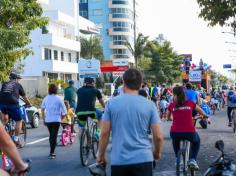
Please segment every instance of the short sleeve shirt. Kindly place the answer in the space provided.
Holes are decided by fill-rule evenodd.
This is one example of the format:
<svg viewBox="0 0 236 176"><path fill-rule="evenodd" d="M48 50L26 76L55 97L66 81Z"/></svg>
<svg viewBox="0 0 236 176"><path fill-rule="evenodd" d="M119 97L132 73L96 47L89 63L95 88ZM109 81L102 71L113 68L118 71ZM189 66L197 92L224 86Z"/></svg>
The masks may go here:
<svg viewBox="0 0 236 176"><path fill-rule="evenodd" d="M25 96L25 93L23 88L21 84L14 80L11 80L11 81L4 83L3 83L0 93L0 103L4 104L8 104L17 105L19 104L19 97L21 96Z"/></svg>
<svg viewBox="0 0 236 176"><path fill-rule="evenodd" d="M184 105L182 107L176 108L176 102L171 103L168 108L168 111L172 114L173 120L171 128L171 132L196 132L195 127L193 123L192 112L196 107L196 104L191 101L185 101Z"/></svg>
<svg viewBox="0 0 236 176"><path fill-rule="evenodd" d="M235 91L231 90L229 90L227 94L228 99L227 102L228 107L236 107L236 104L231 102L229 99L234 96L235 96Z"/></svg>
<svg viewBox="0 0 236 176"><path fill-rule="evenodd" d="M102 95L100 91L94 87L92 86L83 86L82 88L78 89L77 94L77 99L78 97L77 104L76 112L94 111L97 109L95 109L96 99L102 99Z"/></svg>
<svg viewBox="0 0 236 176"><path fill-rule="evenodd" d="M157 108L154 103L148 100L143 96L124 94L125 95L118 96L112 99L107 103L103 117L103 121L110 121L112 126L112 144L111 161L111 165L124 165L141 163L146 162L153 162L152 143L148 137L151 125L161 123Z"/></svg>
<svg viewBox="0 0 236 176"><path fill-rule="evenodd" d="M64 100L66 100L70 102L73 101L75 102L76 98L76 94L77 90L76 88L72 86L73 87L67 87L64 91Z"/></svg>
<svg viewBox="0 0 236 176"><path fill-rule="evenodd" d="M185 92L187 100L189 100L195 103L197 103L198 95L194 90L189 89L188 88Z"/></svg>
<svg viewBox="0 0 236 176"><path fill-rule="evenodd" d="M56 95L52 94L53 95L47 95L43 100L41 107L42 108L46 110L46 113L45 122L49 123L54 122L61 122L61 118L62 116L67 114L67 111L64 103L60 97Z"/></svg>

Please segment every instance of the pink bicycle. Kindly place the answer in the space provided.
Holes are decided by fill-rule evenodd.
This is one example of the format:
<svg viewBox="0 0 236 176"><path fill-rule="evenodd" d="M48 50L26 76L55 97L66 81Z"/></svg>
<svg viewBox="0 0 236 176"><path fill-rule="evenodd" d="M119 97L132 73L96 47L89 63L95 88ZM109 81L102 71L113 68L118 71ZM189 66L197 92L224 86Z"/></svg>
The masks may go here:
<svg viewBox="0 0 236 176"><path fill-rule="evenodd" d="M67 146L69 143L72 144L74 143L75 137L72 133L71 128L71 126L70 125L66 125L63 130L62 133L61 137L61 141L63 146Z"/></svg>

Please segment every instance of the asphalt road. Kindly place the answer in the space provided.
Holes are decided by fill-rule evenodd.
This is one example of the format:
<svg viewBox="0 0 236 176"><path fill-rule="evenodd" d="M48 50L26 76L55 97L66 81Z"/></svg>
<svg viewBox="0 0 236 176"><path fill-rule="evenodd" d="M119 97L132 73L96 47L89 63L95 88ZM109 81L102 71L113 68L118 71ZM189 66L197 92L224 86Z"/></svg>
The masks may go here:
<svg viewBox="0 0 236 176"><path fill-rule="evenodd" d="M58 142L59 144L56 150L57 158L54 160L48 160L47 157L49 153L48 130L42 125L37 129L28 129L28 145L24 148L19 150L24 158L29 158L33 160L32 169L29 175L38 176L89 176L88 169L81 166L80 162L79 151L79 146L77 136L75 143L66 147L61 146L60 142L60 138L58 136ZM200 134L201 140L201 147L198 160L201 170L197 175L202 175L209 165L219 154L214 146L216 140L223 139L225 143L226 153L227 153L234 158L236 157L236 141L235 143L236 135L233 133L231 128L227 127L226 111L217 112L217 114L212 119L212 123L209 128L205 130L198 128ZM164 148L162 154L162 159L157 163L157 167L154 172L155 172L155 176L175 176L175 159L172 147L171 140L169 136L169 129L172 122L163 122L162 125L163 133L164 131L165 141ZM110 146L107 153L107 157L109 158Z"/></svg>

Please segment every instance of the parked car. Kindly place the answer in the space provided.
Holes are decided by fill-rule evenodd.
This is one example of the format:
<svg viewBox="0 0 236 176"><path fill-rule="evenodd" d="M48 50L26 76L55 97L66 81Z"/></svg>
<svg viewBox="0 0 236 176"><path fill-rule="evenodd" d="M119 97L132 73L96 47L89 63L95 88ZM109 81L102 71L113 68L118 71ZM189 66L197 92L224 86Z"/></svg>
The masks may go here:
<svg viewBox="0 0 236 176"><path fill-rule="evenodd" d="M37 128L39 125L40 115L39 110L34 106L30 106L32 107L25 107L26 112L27 114L28 120L27 124L31 124L29 125L33 128ZM19 103L21 107L24 106L25 106L25 101L24 103L21 99L20 102L21 103Z"/></svg>

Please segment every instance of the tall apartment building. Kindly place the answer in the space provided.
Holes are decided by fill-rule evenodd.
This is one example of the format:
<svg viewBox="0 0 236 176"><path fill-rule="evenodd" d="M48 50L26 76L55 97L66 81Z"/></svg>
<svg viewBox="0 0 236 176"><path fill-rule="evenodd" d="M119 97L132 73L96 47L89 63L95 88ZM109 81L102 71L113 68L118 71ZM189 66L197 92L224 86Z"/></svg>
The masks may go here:
<svg viewBox="0 0 236 176"><path fill-rule="evenodd" d="M126 60L130 63L134 63L134 59L130 52L124 44L128 41L133 44L134 44L135 27L135 23L134 23L136 15L134 17L135 11L135 7L137 4L136 0L80 0L79 5L79 11L80 15L96 23L97 25L102 27L100 32L102 40L102 44L104 51L104 55L106 60L122 60L120 61Z"/></svg>
<svg viewBox="0 0 236 176"><path fill-rule="evenodd" d="M21 76L28 77L40 77L45 76L51 79L59 79L64 80L77 79L78 73L78 64L80 57L80 50L81 50L79 38L80 30L89 33L95 33L98 31L92 32L94 31L90 30L96 28L93 23L85 19L80 17L78 13L78 0L37 0L42 5L43 9L43 16L49 18L49 24L43 28L34 30L31 34L31 39L32 41L29 47L31 47L33 51L33 55L28 56L24 61L24 72ZM79 26L80 23L81 29Z"/></svg>

